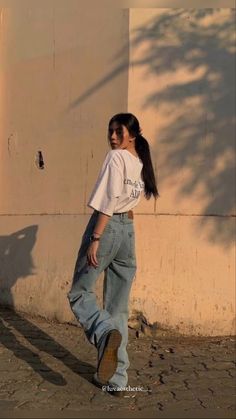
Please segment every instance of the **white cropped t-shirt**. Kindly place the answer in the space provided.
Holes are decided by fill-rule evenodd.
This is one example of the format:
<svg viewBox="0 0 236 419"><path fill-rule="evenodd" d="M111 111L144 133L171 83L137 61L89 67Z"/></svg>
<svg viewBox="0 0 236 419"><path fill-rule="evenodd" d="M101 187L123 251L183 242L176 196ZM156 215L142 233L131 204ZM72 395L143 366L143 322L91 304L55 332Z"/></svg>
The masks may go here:
<svg viewBox="0 0 236 419"><path fill-rule="evenodd" d="M143 165L140 159L124 149L116 149L108 152L89 200L87 205L92 208L107 215L112 216L113 213L119 213L129 211L137 205L144 189L144 183L141 177L141 172Z"/></svg>

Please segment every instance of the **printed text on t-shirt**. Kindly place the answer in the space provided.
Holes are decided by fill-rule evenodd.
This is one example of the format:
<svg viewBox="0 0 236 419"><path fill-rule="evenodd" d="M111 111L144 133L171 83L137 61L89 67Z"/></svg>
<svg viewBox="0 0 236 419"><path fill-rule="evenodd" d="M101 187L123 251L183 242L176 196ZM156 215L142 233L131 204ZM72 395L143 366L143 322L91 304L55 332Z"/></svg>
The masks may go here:
<svg viewBox="0 0 236 419"><path fill-rule="evenodd" d="M124 179L124 184L126 184L134 187L131 192L130 195L130 197L134 198L138 198L140 194L142 189L144 189L144 182L140 181L134 181L134 182L130 179L126 179L128 178Z"/></svg>

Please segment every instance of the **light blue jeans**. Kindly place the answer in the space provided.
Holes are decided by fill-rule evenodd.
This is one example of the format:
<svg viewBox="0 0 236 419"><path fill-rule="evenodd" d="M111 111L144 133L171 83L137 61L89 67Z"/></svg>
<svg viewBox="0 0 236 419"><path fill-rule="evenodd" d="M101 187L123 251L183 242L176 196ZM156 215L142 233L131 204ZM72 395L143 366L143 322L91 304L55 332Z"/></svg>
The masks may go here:
<svg viewBox="0 0 236 419"><path fill-rule="evenodd" d="M68 297L73 313L82 326L88 339L98 350L98 360L103 350L106 333L112 329L118 329L122 336L121 344L118 350L118 364L116 372L109 381L110 385L121 387L127 386L128 379L127 370L130 364L127 352L128 334L129 298L132 283L136 270L135 243L133 220L128 218L127 213L119 214L113 214L105 228L100 240L97 255L99 266L96 268L87 264L87 250L90 243L89 238L94 230L99 212L94 211L89 221L83 236L77 259L73 277L73 282ZM93 288L98 277L104 270L103 299L103 309L100 309L97 304L96 295Z"/></svg>

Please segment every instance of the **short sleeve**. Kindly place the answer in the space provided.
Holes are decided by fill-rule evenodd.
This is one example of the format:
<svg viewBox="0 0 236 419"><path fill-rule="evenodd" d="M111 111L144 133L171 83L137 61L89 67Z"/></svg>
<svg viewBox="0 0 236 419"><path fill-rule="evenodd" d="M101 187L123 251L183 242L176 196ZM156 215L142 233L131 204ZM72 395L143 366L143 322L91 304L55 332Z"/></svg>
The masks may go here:
<svg viewBox="0 0 236 419"><path fill-rule="evenodd" d="M117 203L118 199L122 193L124 182L124 177L122 167L116 157L114 153L110 152L107 156L105 160L90 198L88 204L88 206L94 209L107 215L112 216Z"/></svg>

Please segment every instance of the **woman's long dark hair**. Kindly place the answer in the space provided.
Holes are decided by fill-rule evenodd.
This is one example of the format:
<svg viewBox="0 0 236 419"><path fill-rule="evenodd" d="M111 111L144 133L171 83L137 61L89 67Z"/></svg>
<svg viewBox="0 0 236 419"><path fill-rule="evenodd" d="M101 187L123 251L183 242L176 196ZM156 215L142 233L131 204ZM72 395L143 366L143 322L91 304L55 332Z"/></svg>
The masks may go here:
<svg viewBox="0 0 236 419"><path fill-rule="evenodd" d="M126 127L129 132L130 136L135 137L135 149L139 157L143 164L142 172L141 173L144 184L144 195L146 199L150 199L152 195L155 199L159 196L158 189L157 189L155 176L151 158L150 150L148 142L141 134L141 130L138 119L134 115L130 113L120 113L113 116L109 122L108 129L108 138L109 136L109 130L112 124L116 123L121 126L122 124Z"/></svg>

